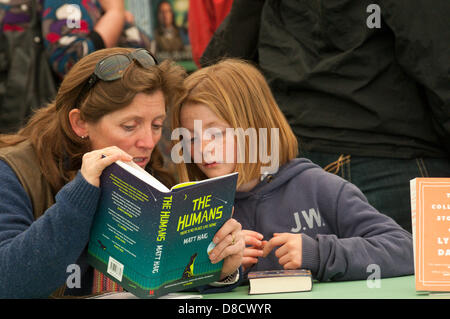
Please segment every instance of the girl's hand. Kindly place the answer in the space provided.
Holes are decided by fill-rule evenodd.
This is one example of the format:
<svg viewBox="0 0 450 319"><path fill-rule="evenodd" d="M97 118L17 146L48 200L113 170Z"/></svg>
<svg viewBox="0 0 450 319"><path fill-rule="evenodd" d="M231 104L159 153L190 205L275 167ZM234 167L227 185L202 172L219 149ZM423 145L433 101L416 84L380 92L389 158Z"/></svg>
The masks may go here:
<svg viewBox="0 0 450 319"><path fill-rule="evenodd" d="M223 266L220 278L221 280L233 273L238 269L242 262L243 255L245 246L244 239L241 229L241 224L234 219L231 218L218 230L213 239L213 243L217 245L211 251L209 255L210 260L214 264L224 260Z"/></svg>
<svg viewBox="0 0 450 319"><path fill-rule="evenodd" d="M242 233L243 233L246 247L244 251L242 266L243 266L244 270L249 268L258 262L258 257L263 257L263 247L267 241L262 241L263 235L257 232L249 230L243 230Z"/></svg>
<svg viewBox="0 0 450 319"><path fill-rule="evenodd" d="M297 269L301 267L302 263L302 238L301 234L283 233L274 233L274 237L268 241L263 250L263 257L266 257L274 247L281 246L275 251L275 255L278 259L281 266L282 265L284 269Z"/></svg>
<svg viewBox="0 0 450 319"><path fill-rule="evenodd" d="M105 168L113 163L118 160L125 161L131 161L132 157L117 147L113 146L102 149L92 151L84 154L82 160L82 165L80 170L82 175L88 183L94 186L99 187L100 181L100 176Z"/></svg>

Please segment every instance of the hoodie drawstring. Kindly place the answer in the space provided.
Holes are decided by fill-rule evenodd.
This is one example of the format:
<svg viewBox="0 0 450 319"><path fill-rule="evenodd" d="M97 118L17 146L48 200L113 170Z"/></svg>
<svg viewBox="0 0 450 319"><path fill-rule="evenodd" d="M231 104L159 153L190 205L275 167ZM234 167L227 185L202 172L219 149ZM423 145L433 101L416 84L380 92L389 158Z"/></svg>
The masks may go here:
<svg viewBox="0 0 450 319"><path fill-rule="evenodd" d="M350 162L351 155L346 155L345 157L342 153L337 160L325 166L323 169L328 172L333 174L337 174L342 166Z"/></svg>

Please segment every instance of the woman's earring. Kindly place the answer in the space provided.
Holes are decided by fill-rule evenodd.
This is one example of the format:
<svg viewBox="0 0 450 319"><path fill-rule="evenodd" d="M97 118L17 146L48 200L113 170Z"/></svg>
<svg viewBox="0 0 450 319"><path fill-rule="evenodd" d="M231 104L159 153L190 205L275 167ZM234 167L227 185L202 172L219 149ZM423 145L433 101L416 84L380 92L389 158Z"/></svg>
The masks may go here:
<svg viewBox="0 0 450 319"><path fill-rule="evenodd" d="M86 139L88 136L89 135L85 135L81 136L82 139Z"/></svg>

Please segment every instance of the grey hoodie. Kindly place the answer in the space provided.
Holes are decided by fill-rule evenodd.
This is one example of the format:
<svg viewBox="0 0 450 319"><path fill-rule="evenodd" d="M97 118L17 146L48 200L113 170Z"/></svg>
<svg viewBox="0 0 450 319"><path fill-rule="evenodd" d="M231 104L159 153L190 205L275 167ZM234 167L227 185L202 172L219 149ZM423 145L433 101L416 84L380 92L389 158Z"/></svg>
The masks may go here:
<svg viewBox="0 0 450 319"><path fill-rule="evenodd" d="M300 233L302 237L302 268L310 269L314 277L320 281L335 280L354 280L367 279L375 269L379 270L381 277L390 277L413 274L414 272L412 235L402 228L389 217L380 213L368 203L366 198L356 186L337 176L326 172L321 168L305 158L297 158L281 167L277 173L267 177L250 191L236 193L234 218L242 224L243 229L253 230L263 234L265 240L270 240L274 233ZM275 254L276 247L266 258L259 258L259 262L247 271L277 269L282 269Z"/></svg>

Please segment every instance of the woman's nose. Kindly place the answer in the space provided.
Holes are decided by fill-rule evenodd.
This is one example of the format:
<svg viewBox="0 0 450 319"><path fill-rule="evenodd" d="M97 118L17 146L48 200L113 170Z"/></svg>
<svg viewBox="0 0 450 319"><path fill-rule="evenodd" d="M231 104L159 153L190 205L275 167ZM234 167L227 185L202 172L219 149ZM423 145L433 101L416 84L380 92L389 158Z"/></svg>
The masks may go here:
<svg viewBox="0 0 450 319"><path fill-rule="evenodd" d="M142 133L137 142L137 146L143 148L153 149L159 139L154 136L151 131L146 131Z"/></svg>

